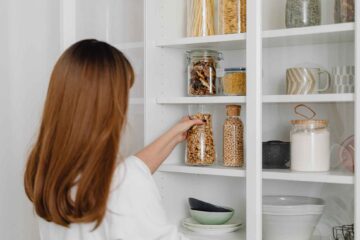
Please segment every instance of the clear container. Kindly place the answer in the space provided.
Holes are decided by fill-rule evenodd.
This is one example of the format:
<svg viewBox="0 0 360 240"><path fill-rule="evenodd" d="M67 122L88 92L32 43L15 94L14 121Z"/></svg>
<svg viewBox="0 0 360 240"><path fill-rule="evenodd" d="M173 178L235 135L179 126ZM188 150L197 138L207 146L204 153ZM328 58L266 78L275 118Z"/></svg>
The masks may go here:
<svg viewBox="0 0 360 240"><path fill-rule="evenodd" d="M287 0L286 5L286 28L301 27L312 26L321 24L321 4L320 0Z"/></svg>
<svg viewBox="0 0 360 240"><path fill-rule="evenodd" d="M211 165L215 162L216 158L215 144L214 142L212 124L212 115L208 112L204 110L204 105L198 105L194 107L199 110L194 114L190 113L189 116L192 119L199 119L203 120L204 124L202 125L195 125L191 128L189 130L187 134L186 153L186 164L189 165L206 166ZM191 112L190 109L189 107L189 112Z"/></svg>
<svg viewBox="0 0 360 240"><path fill-rule="evenodd" d="M233 34L237 33L246 32L246 0L219 0L218 10L219 22L219 34Z"/></svg>
<svg viewBox="0 0 360 240"><path fill-rule="evenodd" d="M227 113L227 117L224 123L223 130L223 149L224 165L230 167L242 167L244 162L244 148L243 135L244 129L243 124L240 118L241 106L237 105L227 105L226 108Z"/></svg>
<svg viewBox="0 0 360 240"><path fill-rule="evenodd" d="M330 167L330 133L328 127L328 121L324 120L292 120L292 127L290 135L291 145L291 170L298 171L315 172L328 171Z"/></svg>
<svg viewBox="0 0 360 240"><path fill-rule="evenodd" d="M355 9L354 0L335 0L334 19L335 23L339 23L352 22L354 21Z"/></svg>
<svg viewBox="0 0 360 240"><path fill-rule="evenodd" d="M222 84L222 90L224 95L229 96L245 96L246 94L246 68L227 68L226 70L225 68L225 73L221 80Z"/></svg>
<svg viewBox="0 0 360 240"><path fill-rule="evenodd" d="M210 50L195 50L187 52L188 72L188 96L201 96L216 95L217 91L217 77L222 77L221 62L223 59L222 54L216 51Z"/></svg>
<svg viewBox="0 0 360 240"><path fill-rule="evenodd" d="M207 36L215 34L215 5L214 0L187 0L187 36L190 37Z"/></svg>

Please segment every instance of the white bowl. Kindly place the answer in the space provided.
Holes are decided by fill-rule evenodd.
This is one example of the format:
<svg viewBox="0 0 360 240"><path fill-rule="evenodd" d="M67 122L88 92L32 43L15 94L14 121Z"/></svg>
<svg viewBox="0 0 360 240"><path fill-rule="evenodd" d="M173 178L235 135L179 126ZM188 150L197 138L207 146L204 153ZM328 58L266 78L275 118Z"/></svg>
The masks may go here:
<svg viewBox="0 0 360 240"><path fill-rule="evenodd" d="M263 199L263 240L309 240L324 210L324 203L323 199L296 196L265 196Z"/></svg>

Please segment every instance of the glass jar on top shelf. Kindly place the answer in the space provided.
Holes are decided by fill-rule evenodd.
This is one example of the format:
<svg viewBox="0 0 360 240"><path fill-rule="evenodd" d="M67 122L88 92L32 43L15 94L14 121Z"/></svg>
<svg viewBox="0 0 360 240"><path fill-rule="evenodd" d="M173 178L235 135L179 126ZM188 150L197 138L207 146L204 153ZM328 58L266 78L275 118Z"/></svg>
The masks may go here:
<svg viewBox="0 0 360 240"><path fill-rule="evenodd" d="M321 4L320 0L287 0L286 5L286 19L285 23L287 28L302 27L313 26L321 24Z"/></svg>
<svg viewBox="0 0 360 240"><path fill-rule="evenodd" d="M187 37L195 37L204 36L215 35L215 0L187 0Z"/></svg>
<svg viewBox="0 0 360 240"><path fill-rule="evenodd" d="M334 19L335 23L339 23L352 22L354 21L355 11L355 7L354 0L335 0Z"/></svg>
<svg viewBox="0 0 360 240"><path fill-rule="evenodd" d="M219 34L234 34L239 33L246 32L246 0L219 0L218 9L219 9L218 13L219 25Z"/></svg>
<svg viewBox="0 0 360 240"><path fill-rule="evenodd" d="M221 62L223 59L222 54L216 51L210 50L194 50L187 52L188 72L188 96L209 96L217 94L217 78L220 78L222 74L221 66Z"/></svg>

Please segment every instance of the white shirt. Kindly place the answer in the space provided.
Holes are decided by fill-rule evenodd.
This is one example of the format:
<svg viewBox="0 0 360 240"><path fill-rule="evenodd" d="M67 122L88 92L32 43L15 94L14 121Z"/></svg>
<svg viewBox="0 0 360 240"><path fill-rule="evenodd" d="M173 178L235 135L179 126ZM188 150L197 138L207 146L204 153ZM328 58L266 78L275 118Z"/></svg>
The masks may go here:
<svg viewBox="0 0 360 240"><path fill-rule="evenodd" d="M175 226L168 224L162 204L160 195L150 171L143 161L133 156L128 158L118 166L114 174L112 186L112 190L109 197L106 214L101 224L96 230L93 231L94 223L84 224L72 224L67 228L39 218L39 224L41 240L186 240L186 238L180 234Z"/></svg>

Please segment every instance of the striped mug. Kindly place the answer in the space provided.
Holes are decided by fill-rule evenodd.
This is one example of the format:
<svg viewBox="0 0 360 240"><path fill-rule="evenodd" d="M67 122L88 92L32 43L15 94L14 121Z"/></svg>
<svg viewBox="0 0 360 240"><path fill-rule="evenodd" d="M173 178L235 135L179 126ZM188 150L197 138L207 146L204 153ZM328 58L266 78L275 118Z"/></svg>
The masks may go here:
<svg viewBox="0 0 360 240"><path fill-rule="evenodd" d="M296 94L314 94L324 92L329 90L331 81L331 76L329 72L325 70L318 68L310 68L299 67L295 68L291 68L287 69L286 74L287 94L293 95ZM324 83L325 84L321 84L322 80L321 76L323 73L326 77ZM324 85L324 87L320 88L321 85Z"/></svg>

